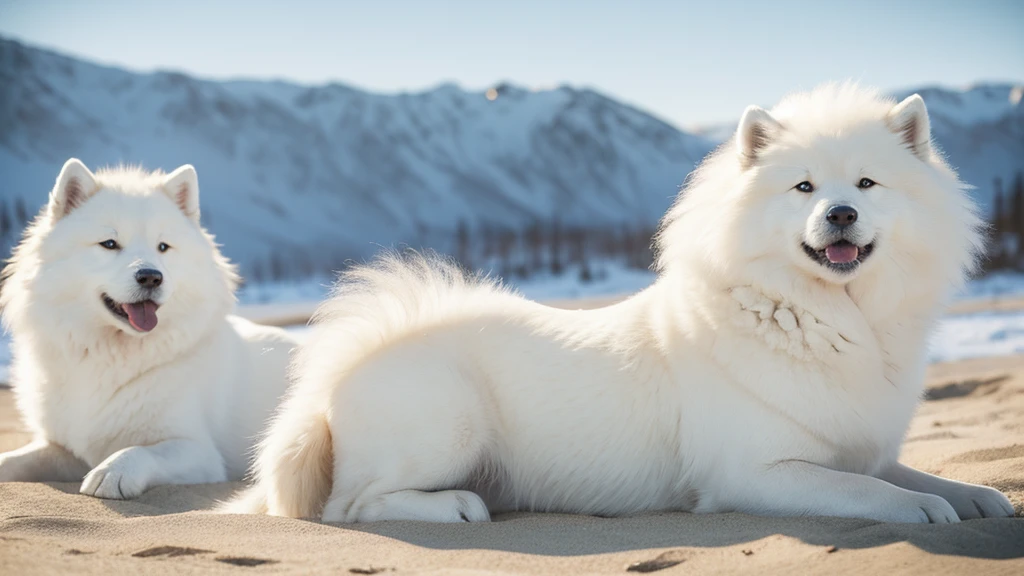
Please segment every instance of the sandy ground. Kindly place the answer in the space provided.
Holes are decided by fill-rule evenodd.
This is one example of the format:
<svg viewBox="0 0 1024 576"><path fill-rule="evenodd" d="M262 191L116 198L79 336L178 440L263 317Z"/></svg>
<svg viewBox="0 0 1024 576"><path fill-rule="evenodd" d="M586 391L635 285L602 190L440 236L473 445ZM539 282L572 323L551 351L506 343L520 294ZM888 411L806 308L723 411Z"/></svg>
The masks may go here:
<svg viewBox="0 0 1024 576"><path fill-rule="evenodd" d="M76 484L0 483L0 574L84 573L89 574L167 573L508 574L736 573L863 574L897 573L944 574L1024 574L1024 382L1024 356L934 365L929 374L929 394L913 423L904 450L903 462L947 477L994 486L1007 493L1017 509L1017 519L974 520L955 525L910 525L832 518L760 518L737 514L714 515L662 514L617 519L543 514L504 514L488 524L435 525L409 521L347 526L260 516L220 516L205 512L219 499L226 498L239 484L157 487L133 502L106 501L78 495ZM19 425L10 390L0 388L0 451L16 448L29 440Z"/></svg>

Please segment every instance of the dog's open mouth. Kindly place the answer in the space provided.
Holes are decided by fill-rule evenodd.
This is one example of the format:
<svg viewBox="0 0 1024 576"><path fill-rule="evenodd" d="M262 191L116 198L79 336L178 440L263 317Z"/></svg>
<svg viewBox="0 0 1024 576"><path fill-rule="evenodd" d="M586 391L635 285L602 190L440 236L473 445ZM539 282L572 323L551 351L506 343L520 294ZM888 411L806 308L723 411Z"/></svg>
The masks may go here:
<svg viewBox="0 0 1024 576"><path fill-rule="evenodd" d="M158 321L156 313L159 306L151 300L146 300L130 303L118 303L104 293L101 298L107 308L112 314L128 324L138 332L149 332L155 328Z"/></svg>
<svg viewBox="0 0 1024 576"><path fill-rule="evenodd" d="M874 241L863 246L858 246L846 240L840 240L821 249L816 249L803 242L802 246L806 254L813 260L824 266L839 272L848 272L855 269L873 252Z"/></svg>

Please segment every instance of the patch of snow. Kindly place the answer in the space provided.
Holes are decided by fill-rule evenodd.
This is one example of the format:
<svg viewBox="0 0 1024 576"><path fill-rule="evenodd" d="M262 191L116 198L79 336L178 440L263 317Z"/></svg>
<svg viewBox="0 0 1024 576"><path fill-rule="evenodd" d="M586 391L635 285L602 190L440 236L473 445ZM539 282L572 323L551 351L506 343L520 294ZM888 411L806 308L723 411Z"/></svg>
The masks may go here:
<svg viewBox="0 0 1024 576"><path fill-rule="evenodd" d="M992 299L1024 296L1024 273L1004 272L996 272L970 282L961 293L956 296L956 300Z"/></svg>
<svg viewBox="0 0 1024 576"><path fill-rule="evenodd" d="M580 282L581 271L578 266L568 266L562 274L556 275L547 272L535 274L525 279L512 277L502 280L505 284L515 288L531 300L561 300L633 294L649 286L655 280L656 274L650 270L631 268L615 261L596 262L591 267L592 281ZM266 283L245 285L238 293L238 300L241 308L263 305L318 302L324 299L330 291L332 280L327 278L316 278L308 280Z"/></svg>
<svg viewBox="0 0 1024 576"><path fill-rule="evenodd" d="M313 301L319 302L326 297L333 283L333 279L323 278L313 278L299 281L288 281L256 283L248 283L239 290L237 295L239 306L245 306Z"/></svg>
<svg viewBox="0 0 1024 576"><path fill-rule="evenodd" d="M940 322L938 328L931 338L928 360L932 363L1017 354L1024 353L1024 311L1012 312L987 312L945 317Z"/></svg>
<svg viewBox="0 0 1024 576"><path fill-rule="evenodd" d="M301 325L294 325L285 327L285 330L301 342L304 342L309 333L311 329L308 325L303 324Z"/></svg>
<svg viewBox="0 0 1024 576"><path fill-rule="evenodd" d="M615 262L611 262L592 266L593 281L585 283L579 282L580 272L579 267L569 267L562 275L540 274L524 280L512 280L507 283L517 288L523 295L532 300L545 301L625 295L633 294L649 286L654 280L656 276L653 271L630 268Z"/></svg>
<svg viewBox="0 0 1024 576"><path fill-rule="evenodd" d="M4 384L9 382L9 373L12 356L10 346L10 335L5 332L0 333L0 384Z"/></svg>

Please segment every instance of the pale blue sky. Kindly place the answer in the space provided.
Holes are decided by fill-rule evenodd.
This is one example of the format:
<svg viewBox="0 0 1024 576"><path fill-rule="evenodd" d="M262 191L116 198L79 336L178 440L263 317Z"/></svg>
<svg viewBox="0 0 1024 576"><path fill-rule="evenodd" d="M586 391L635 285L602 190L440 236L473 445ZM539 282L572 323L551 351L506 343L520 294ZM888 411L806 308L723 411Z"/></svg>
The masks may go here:
<svg viewBox="0 0 1024 576"><path fill-rule="evenodd" d="M530 87L548 87L564 83L594 88L654 113L680 127L736 119L746 104L770 105L786 92L828 80L852 78L890 90L927 84L961 85L983 80L1024 81L1024 0L839 0L754 2L735 0L694 2L681 0L414 0L338 1L294 0L245 2L118 0L0 0L0 35L137 70L174 69L210 78L276 78L308 83L338 81L374 91L420 90L449 80L475 90L506 80Z"/></svg>

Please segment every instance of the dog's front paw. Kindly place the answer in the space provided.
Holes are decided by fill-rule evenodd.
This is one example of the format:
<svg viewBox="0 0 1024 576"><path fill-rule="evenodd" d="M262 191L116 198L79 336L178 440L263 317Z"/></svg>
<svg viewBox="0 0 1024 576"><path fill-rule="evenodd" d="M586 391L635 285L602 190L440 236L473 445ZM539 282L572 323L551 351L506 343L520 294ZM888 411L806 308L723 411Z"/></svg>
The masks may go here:
<svg viewBox="0 0 1024 576"><path fill-rule="evenodd" d="M960 521L953 507L942 497L930 494L913 493L907 497L888 503L884 506L865 515L866 517L887 522L910 523L931 523L935 524L956 523Z"/></svg>
<svg viewBox="0 0 1024 576"><path fill-rule="evenodd" d="M88 473L85 477L80 489L81 494L107 499L130 499L140 496L147 488L147 473L129 454L119 453L109 458Z"/></svg>
<svg viewBox="0 0 1024 576"><path fill-rule="evenodd" d="M984 486L969 484L960 484L953 490L946 491L942 495L953 507L961 520L981 518L1006 517L1011 517L1015 515L1014 507L1006 496L997 490Z"/></svg>
<svg viewBox="0 0 1024 576"><path fill-rule="evenodd" d="M137 475L133 475L130 471L122 470L109 466L105 466L101 464L87 474L80 488L81 494L107 499L130 499L141 495L145 490L146 486Z"/></svg>

